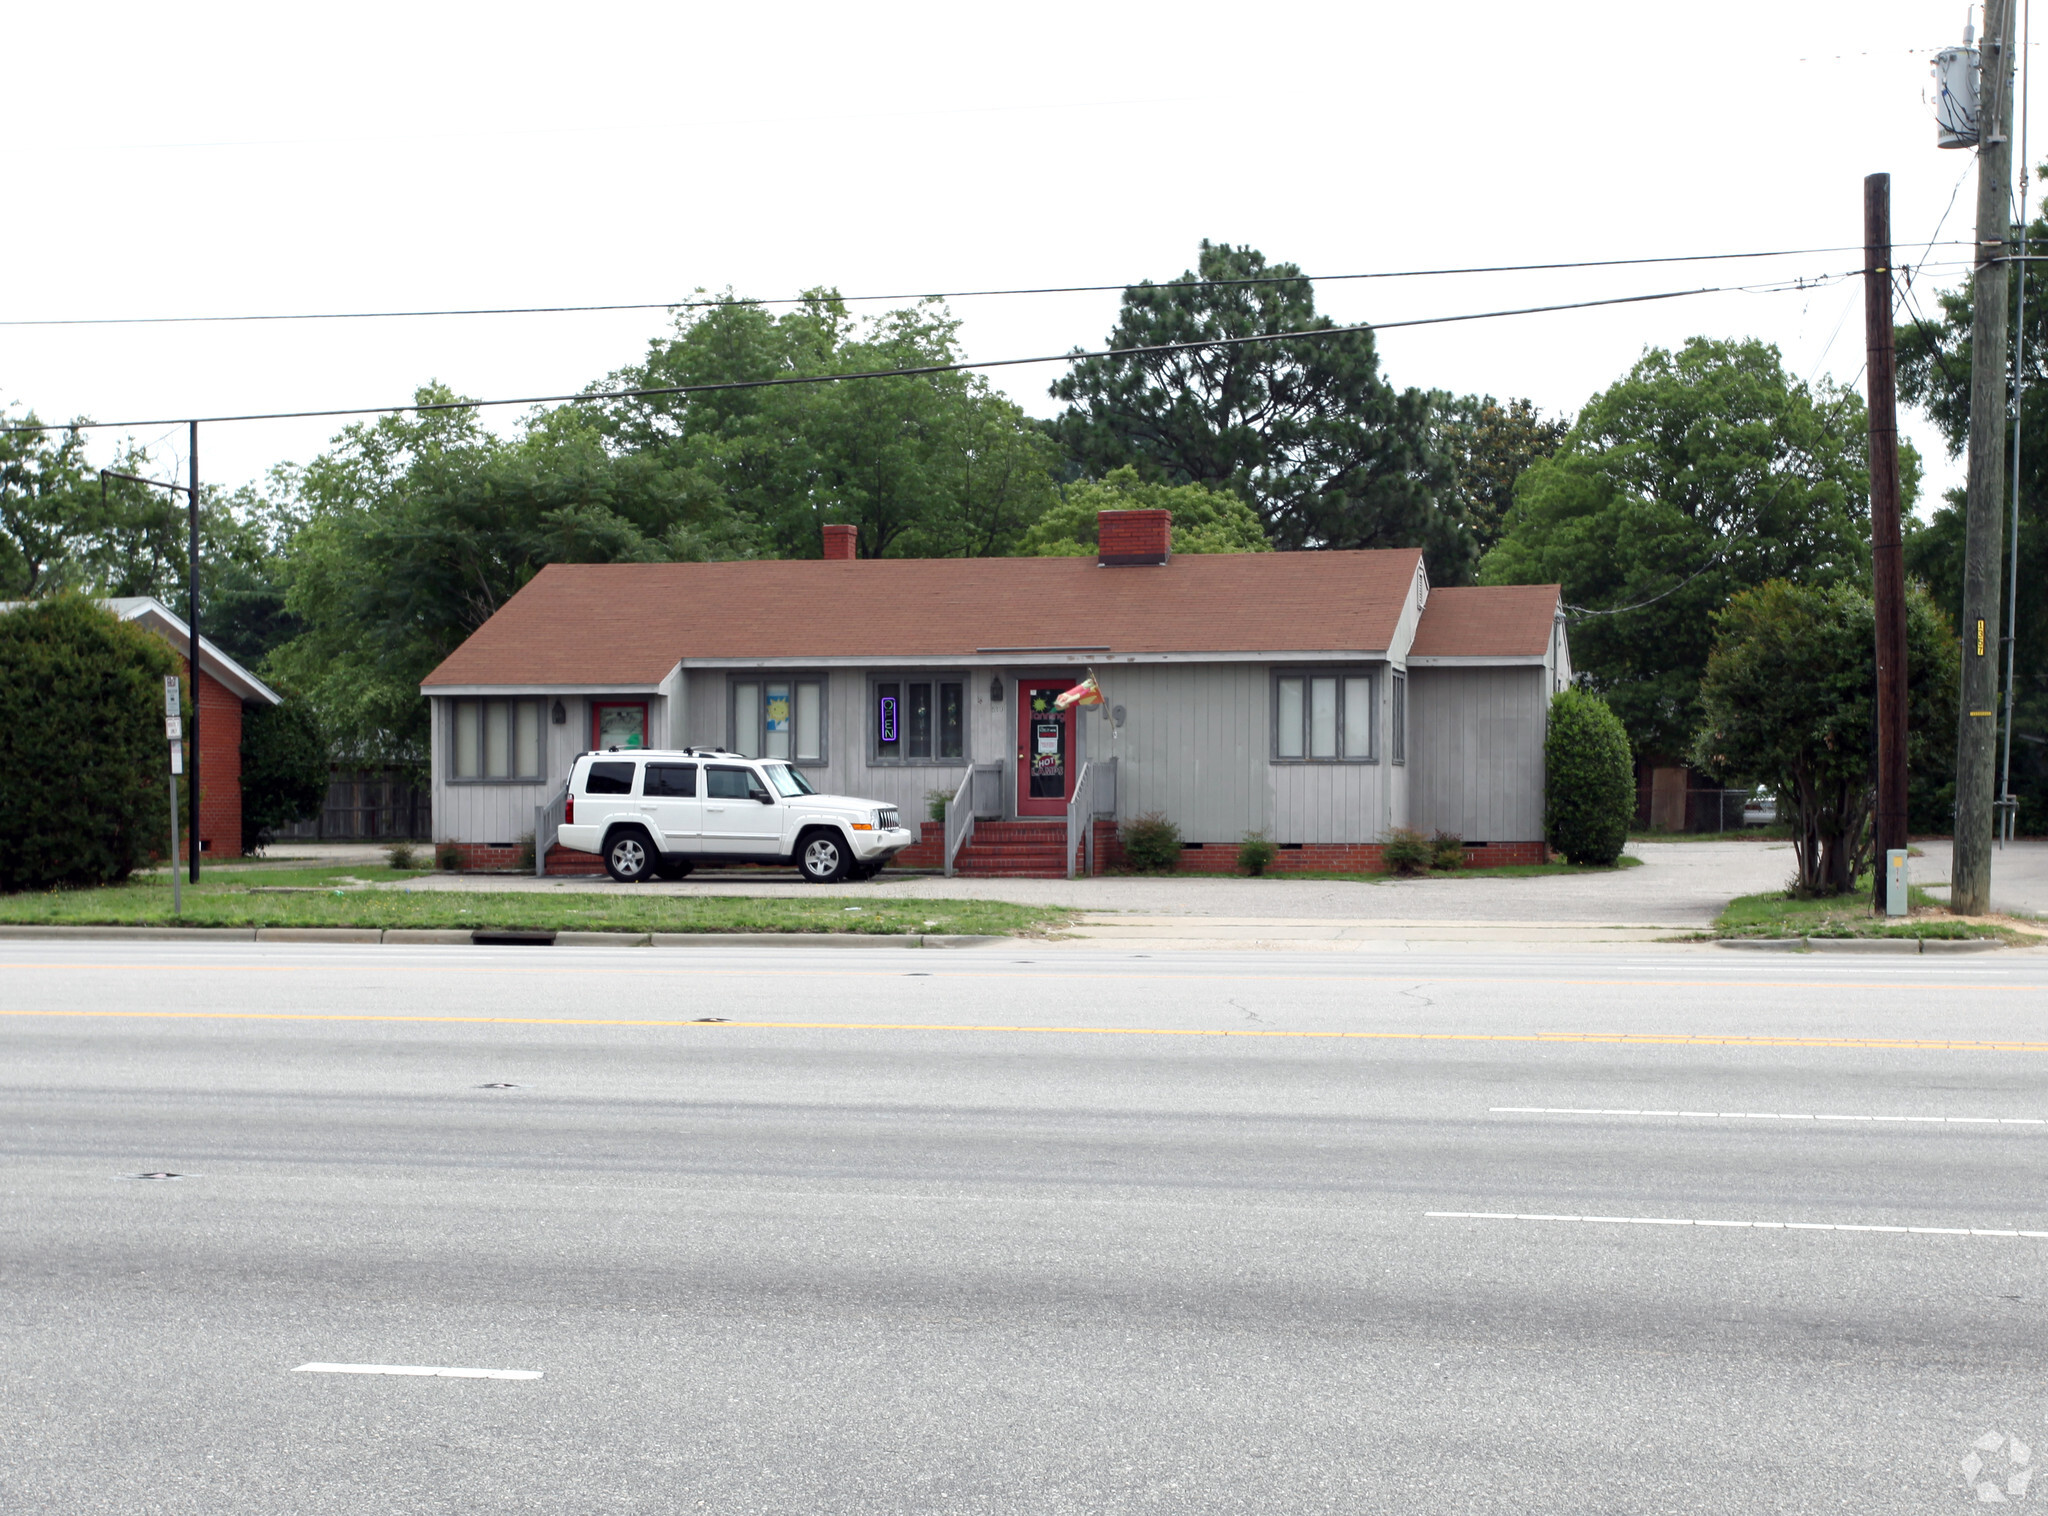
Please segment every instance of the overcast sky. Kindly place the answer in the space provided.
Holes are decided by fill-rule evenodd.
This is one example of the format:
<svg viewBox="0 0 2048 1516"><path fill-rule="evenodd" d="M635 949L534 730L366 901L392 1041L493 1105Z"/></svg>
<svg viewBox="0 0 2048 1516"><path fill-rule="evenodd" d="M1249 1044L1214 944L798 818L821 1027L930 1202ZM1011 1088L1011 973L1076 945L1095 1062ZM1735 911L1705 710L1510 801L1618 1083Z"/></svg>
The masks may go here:
<svg viewBox="0 0 2048 1516"><path fill-rule="evenodd" d="M0 319L213 314L678 300L699 287L769 297L824 283L855 294L1168 279L1191 265L1201 238L1249 244L1318 276L1452 265L1859 246L1863 175L1890 171L1900 248L1932 238L1971 157L1937 150L1926 95L1931 51L1960 37L1964 6L1849 0L1698 6L1372 3L913 5L230 5L29 7L11 16L0 115L15 174ZM53 417L136 418L395 403L432 378L479 397L571 391L638 356L669 319L655 312L171 327L0 328L0 400ZM1791 293L1746 293L1384 333L1381 362L1393 383L1528 397L1569 414L1652 346L1703 334L1770 339L1796 375L1862 382L1861 291L1851 280ZM1374 321L1853 271L1861 255L1843 250L1761 262L1326 283L1317 297L1339 321ZM964 347L974 358L1050 353L1100 342L1115 317L1115 294L959 300ZM232 485L320 451L336 422L217 424L201 434L205 477ZM1049 366L991 376L1029 411L1050 414ZM1926 424L1908 415L1937 489L1961 477ZM135 434L182 467L183 431L156 426ZM1964 184L1941 236L1969 237L1973 188ZM1922 304L1958 274L1926 271Z"/></svg>

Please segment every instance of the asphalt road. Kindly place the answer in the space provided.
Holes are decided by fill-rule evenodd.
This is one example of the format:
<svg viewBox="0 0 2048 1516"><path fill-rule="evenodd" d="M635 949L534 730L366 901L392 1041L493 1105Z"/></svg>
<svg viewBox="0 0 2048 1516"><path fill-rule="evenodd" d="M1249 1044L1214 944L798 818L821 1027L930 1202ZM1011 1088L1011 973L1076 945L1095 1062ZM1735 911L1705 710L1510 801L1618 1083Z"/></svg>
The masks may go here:
<svg viewBox="0 0 2048 1516"><path fill-rule="evenodd" d="M2048 1460L2048 1239L1978 1233L2048 1229L2048 958L1809 960L1678 949L1635 955L1402 957L944 954L0 943L0 1510L11 1512L1917 1512L1981 1504L1958 1466L1982 1439L1980 1478L2006 1482ZM524 1370L520 1380L297 1372L303 1363ZM1950 1228L1940 1233L1650 1224L1674 1220Z"/></svg>

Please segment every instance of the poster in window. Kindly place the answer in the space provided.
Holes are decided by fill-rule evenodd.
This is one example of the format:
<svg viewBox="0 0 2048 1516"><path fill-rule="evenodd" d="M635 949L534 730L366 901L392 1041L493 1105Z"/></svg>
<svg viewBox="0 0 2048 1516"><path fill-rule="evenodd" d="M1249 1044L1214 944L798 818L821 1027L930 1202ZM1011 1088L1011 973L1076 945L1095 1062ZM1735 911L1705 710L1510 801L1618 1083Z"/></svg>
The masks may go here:
<svg viewBox="0 0 2048 1516"><path fill-rule="evenodd" d="M597 746L600 750L642 748L646 746L646 709L642 704L627 705L600 705L597 709Z"/></svg>
<svg viewBox="0 0 2048 1516"><path fill-rule="evenodd" d="M791 703L788 689L784 687L769 687L765 711L766 730L770 733L785 733L790 730L791 712Z"/></svg>

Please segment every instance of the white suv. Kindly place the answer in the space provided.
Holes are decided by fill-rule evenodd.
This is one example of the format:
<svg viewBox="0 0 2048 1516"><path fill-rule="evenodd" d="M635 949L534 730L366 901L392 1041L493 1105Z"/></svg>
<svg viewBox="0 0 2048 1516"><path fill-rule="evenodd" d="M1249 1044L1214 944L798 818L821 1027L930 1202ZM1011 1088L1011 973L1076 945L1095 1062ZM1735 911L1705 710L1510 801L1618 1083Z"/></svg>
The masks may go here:
<svg viewBox="0 0 2048 1516"><path fill-rule="evenodd" d="M612 879L630 883L664 875L679 879L700 863L767 862L794 863L802 879L819 884L870 878L914 839L894 807L876 801L816 793L803 772L779 760L757 760L719 749L694 748L677 751L592 752L577 757L570 771L564 821L556 834L562 847L600 854Z"/></svg>

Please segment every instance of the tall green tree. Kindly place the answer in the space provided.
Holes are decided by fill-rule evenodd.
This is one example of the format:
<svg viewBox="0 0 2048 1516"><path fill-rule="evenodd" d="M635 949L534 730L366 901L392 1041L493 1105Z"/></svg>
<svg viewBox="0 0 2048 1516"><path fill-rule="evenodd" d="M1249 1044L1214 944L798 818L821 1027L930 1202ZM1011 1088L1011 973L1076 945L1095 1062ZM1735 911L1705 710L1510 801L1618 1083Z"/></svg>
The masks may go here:
<svg viewBox="0 0 2048 1516"><path fill-rule="evenodd" d="M1875 619L1871 597L1855 583L1805 587L1775 580L1736 595L1715 618L1716 641L1701 684L1702 729L1696 736L1691 759L1705 771L1732 781L1764 785L1776 793L1781 814L1792 822L1799 894L1847 894L1871 860L1871 818L1875 789ZM1950 620L1919 585L1907 594L1908 764L1915 772L1937 771L1951 765L1960 657Z"/></svg>
<svg viewBox="0 0 2048 1516"><path fill-rule="evenodd" d="M975 374L952 372L641 397L607 404L601 423L615 448L643 453L687 474L777 557L816 557L826 522L853 523L862 556L985 556L1006 553L1052 501L1055 451L1019 408ZM956 321L935 301L857 322L833 294L818 291L782 315L733 298L682 318L674 335L653 343L645 361L610 375L609 389L759 382L946 365L960 360Z"/></svg>
<svg viewBox="0 0 2048 1516"><path fill-rule="evenodd" d="M1172 513L1170 548L1176 554L1271 552L1257 514L1236 494L1199 485L1171 485L1143 480L1135 469L1124 466L1100 480L1082 480L1065 486L1059 503L1050 508L1026 534L1017 552L1026 556L1087 556L1099 551L1097 513L1104 510L1163 509Z"/></svg>
<svg viewBox="0 0 2048 1516"><path fill-rule="evenodd" d="M1532 465L1556 454L1571 426L1567 418L1542 416L1529 399L1496 400L1492 395L1436 397L1440 444L1451 460L1455 511L1483 553L1497 543L1519 479Z"/></svg>
<svg viewBox="0 0 2048 1516"><path fill-rule="evenodd" d="M1233 490L1257 509L1271 543L1283 549L1422 547L1437 583L1468 583L1477 554L1473 539L1448 506L1452 488L1451 464L1435 438L1431 396L1417 389L1395 390L1380 374L1373 334L1359 331L1081 360L1050 387L1069 407L1051 426L1069 456L1088 475L1132 465L1147 479ZM1121 314L1104 346L1119 349L1330 330L1337 324L1316 311L1312 282L1292 263L1269 264L1259 251L1203 241L1196 269L1164 284L1143 283L1124 290Z"/></svg>
<svg viewBox="0 0 2048 1516"><path fill-rule="evenodd" d="M312 699L339 759L423 765L428 730L418 682L548 562L654 561L728 555L749 546L718 505L659 454L614 452L589 416L574 406L539 414L516 439L492 435L469 408L429 410L351 426L297 480L305 521L292 540L286 607L304 629L271 657L270 669ZM441 386L427 386L415 397L423 405L445 405L458 398Z"/></svg>
<svg viewBox="0 0 2048 1516"><path fill-rule="evenodd" d="M1785 373L1777 348L1759 341L1694 338L1676 352L1651 349L1616 383L1589 401L1554 456L1535 462L1521 478L1500 539L1482 562L1481 581L1490 584L1559 582L1572 615L1573 662L1620 717L1639 756L1679 757L1700 725L1699 686L1713 642L1713 616L1736 592L1776 578L1800 584L1868 583L1867 422L1860 397L1825 380L1813 388ZM1901 447L1902 486L1908 503L1917 494L1918 458Z"/></svg>
<svg viewBox="0 0 2048 1516"><path fill-rule="evenodd" d="M2036 835L2048 830L2048 270L2031 262L2008 284L2016 307L2025 281L2023 401L2020 414L2018 574L2011 576L2012 537L2006 536L2001 554L2001 580L2008 595L2017 594L2014 670L2015 711L2011 785L2019 801L2018 829ZM1923 410L1940 430L1951 457L1961 458L1967 450L1973 298L1968 280L1954 290L1908 304L1909 319L1895 329L1900 397ZM1963 490L1953 490L1924 518L1906 522L1905 559L1909 573L1923 580L1939 604L1960 623L1966 517ZM2048 247L2048 217L2034 218L2029 237L2035 247ZM2000 507L2006 533L2011 531L2010 499Z"/></svg>

